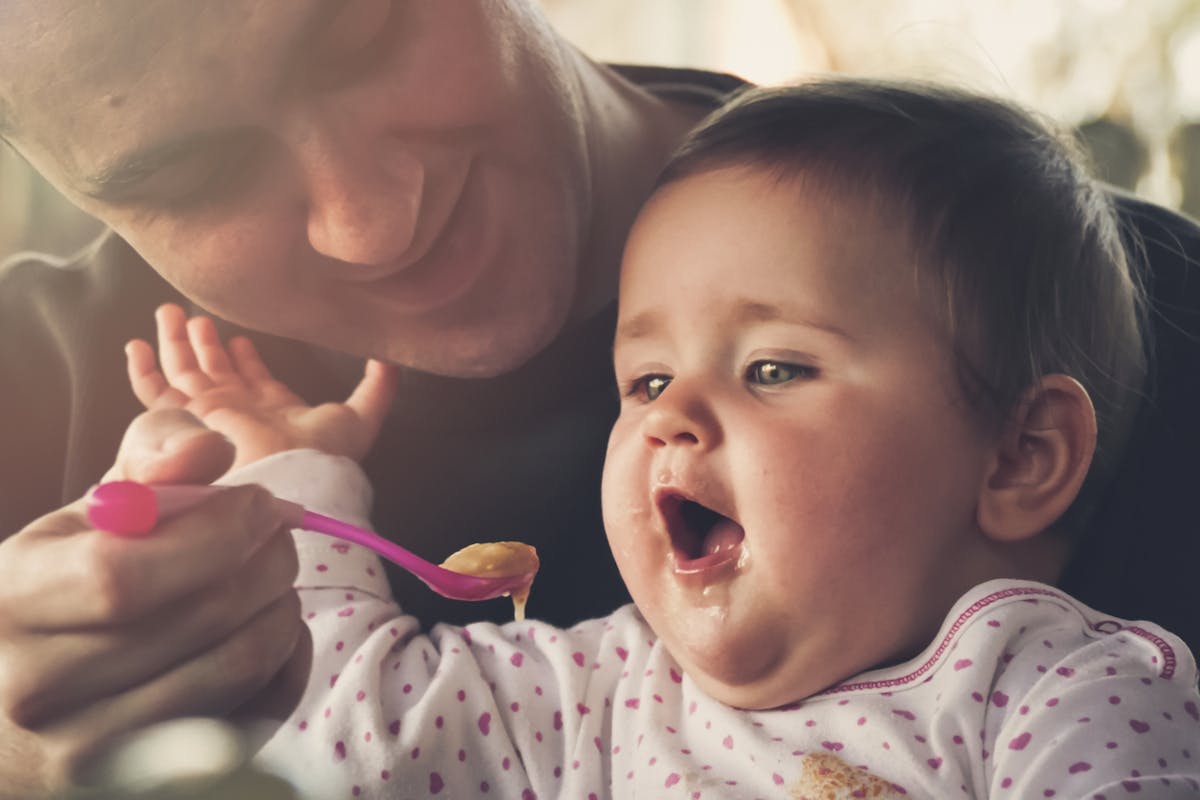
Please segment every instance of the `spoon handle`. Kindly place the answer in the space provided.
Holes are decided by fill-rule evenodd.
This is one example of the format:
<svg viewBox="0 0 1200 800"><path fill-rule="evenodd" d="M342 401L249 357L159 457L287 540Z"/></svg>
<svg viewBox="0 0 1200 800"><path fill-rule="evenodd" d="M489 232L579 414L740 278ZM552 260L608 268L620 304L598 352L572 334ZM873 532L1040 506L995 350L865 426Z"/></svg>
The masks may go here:
<svg viewBox="0 0 1200 800"><path fill-rule="evenodd" d="M279 505L289 526L316 532L364 546L411 573L436 592L452 599L467 600L487 599L505 594L521 583L524 577L492 578L461 574L445 569L374 533L335 518L309 511L302 506L276 497L274 501ZM97 485L87 498L87 516L97 529L128 537L142 536L150 532L158 522L187 509L229 487L206 485L149 485L131 481L115 481Z"/></svg>
<svg viewBox="0 0 1200 800"><path fill-rule="evenodd" d="M89 520L97 529L124 536L137 537L149 533L159 521L167 519L195 505L228 487L209 485L148 485L133 481L122 480L103 483L93 488L87 497L87 513ZM300 527L306 510L300 505L273 497L275 503L283 510L286 522L293 527Z"/></svg>
<svg viewBox="0 0 1200 800"><path fill-rule="evenodd" d="M159 521L167 519L197 504L228 487L208 485L148 485L132 481L116 481L99 485L89 494L87 510L89 519L96 528L120 535L133 537L147 534ZM422 577L427 577L427 568L441 569L404 548L372 532L335 518L309 511L300 505L274 497L274 502L283 510L286 524L291 527L314 531L364 546Z"/></svg>
<svg viewBox="0 0 1200 800"><path fill-rule="evenodd" d="M434 564L399 545L384 538L373 532L358 527L338 519L310 511L304 511L301 521L295 526L361 545L375 552L384 558L400 566L427 583L435 576L446 577L460 575Z"/></svg>

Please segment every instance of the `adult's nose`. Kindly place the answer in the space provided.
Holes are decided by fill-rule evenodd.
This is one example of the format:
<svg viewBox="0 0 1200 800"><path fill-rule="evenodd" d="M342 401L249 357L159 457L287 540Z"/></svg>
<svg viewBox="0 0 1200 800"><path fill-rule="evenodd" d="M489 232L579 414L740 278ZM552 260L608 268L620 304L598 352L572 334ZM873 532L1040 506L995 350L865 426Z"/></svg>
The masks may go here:
<svg viewBox="0 0 1200 800"><path fill-rule="evenodd" d="M698 386L677 376L650 405L643 419L643 433L647 444L653 448L676 446L710 449L719 443L721 434L720 427L709 397Z"/></svg>
<svg viewBox="0 0 1200 800"><path fill-rule="evenodd" d="M359 264L381 264L402 259L416 239L425 191L426 169L418 153L397 138L374 143L361 136L341 135L339 130L312 128L299 137L294 147L302 174L307 206L307 237L314 250L332 259Z"/></svg>

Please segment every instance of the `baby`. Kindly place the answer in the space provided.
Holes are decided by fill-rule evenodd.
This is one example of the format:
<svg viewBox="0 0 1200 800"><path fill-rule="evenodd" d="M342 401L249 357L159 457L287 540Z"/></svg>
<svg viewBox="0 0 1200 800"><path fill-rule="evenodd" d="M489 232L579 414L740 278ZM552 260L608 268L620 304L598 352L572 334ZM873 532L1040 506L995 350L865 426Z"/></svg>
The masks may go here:
<svg viewBox="0 0 1200 800"><path fill-rule="evenodd" d="M1145 369L1140 332L1140 298L1108 203L1065 143L1026 113L998 101L927 85L833 80L747 93L698 128L673 159L630 234L622 269L614 360L622 400L604 468L603 511L611 548L636 604L564 631L535 622L421 629L394 601L377 558L356 546L298 531L299 588L316 649L306 695L258 756L315 797L1108 797L1175 798L1200 794L1200 709L1193 658L1179 639L1151 624L1111 619L1053 588L1067 553L1085 537L1089 498L1121 444ZM356 407L378 408L392 385L375 366L347 406L323 414L347 426L331 438L311 416L299 434L292 421L311 410L272 378L244 339L223 348L210 322L169 306L159 313L160 370L148 343L129 347L132 386L146 406L184 405L258 459L236 469L226 483L259 482L279 496L365 526L371 491L349 454L361 453ZM542 569L587 569L587 564L545 564Z"/></svg>

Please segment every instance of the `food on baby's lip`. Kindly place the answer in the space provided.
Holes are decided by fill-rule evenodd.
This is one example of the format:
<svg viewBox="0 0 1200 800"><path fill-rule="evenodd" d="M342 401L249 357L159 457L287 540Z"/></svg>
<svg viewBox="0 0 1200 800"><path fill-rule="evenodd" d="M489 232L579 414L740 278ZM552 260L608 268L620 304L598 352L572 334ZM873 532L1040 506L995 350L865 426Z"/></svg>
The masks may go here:
<svg viewBox="0 0 1200 800"><path fill-rule="evenodd" d="M462 574L484 577L499 577L528 575L528 581L516 588L510 593L514 604L514 616L517 621L523 620L525 608L533 578L540 564L535 548L525 543L510 541L471 544L454 553L441 563L442 568Z"/></svg>

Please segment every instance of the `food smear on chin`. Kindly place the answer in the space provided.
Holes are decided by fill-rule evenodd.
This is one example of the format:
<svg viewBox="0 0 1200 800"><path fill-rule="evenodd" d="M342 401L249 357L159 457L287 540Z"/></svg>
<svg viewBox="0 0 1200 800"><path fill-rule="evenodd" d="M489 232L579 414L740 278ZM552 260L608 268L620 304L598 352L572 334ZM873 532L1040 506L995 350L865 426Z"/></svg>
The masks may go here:
<svg viewBox="0 0 1200 800"><path fill-rule="evenodd" d="M522 621L525 617L525 609L534 576L540 564L535 547L521 542L501 541L471 544L452 554L440 564L443 568L462 574L483 577L503 577L527 575L529 579L509 593L513 599L515 620Z"/></svg>

